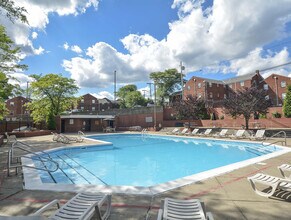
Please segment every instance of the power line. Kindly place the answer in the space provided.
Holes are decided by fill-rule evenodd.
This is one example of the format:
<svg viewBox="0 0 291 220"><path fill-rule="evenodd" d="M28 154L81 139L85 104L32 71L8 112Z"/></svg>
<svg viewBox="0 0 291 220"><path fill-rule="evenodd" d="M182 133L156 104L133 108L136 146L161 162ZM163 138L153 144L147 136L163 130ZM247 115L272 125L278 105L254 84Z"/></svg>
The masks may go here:
<svg viewBox="0 0 291 220"><path fill-rule="evenodd" d="M283 64L278 65L263 69L264 70L260 70L260 72L262 72L273 69L284 66L290 65L291 63L291 61Z"/></svg>

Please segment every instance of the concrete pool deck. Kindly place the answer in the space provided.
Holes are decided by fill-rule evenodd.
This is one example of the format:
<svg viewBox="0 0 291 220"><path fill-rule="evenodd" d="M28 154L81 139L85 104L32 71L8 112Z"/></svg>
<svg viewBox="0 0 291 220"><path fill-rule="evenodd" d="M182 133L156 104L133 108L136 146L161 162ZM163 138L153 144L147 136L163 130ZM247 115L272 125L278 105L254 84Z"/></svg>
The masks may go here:
<svg viewBox="0 0 291 220"><path fill-rule="evenodd" d="M283 163L291 163L291 152L283 155L227 173L166 192L155 196L155 197L140 195L113 194L112 199L113 208L111 212L110 219L156 219L159 206L162 198L168 197L184 199L199 198L205 202L207 211L211 211L215 219L219 219L223 220L228 219L291 219L290 205L291 199L291 193L283 192L278 192L275 197L270 198L266 198L256 195L246 178L258 172L262 172L268 174L281 177L277 167ZM7 153L9 146L6 144L0 148L0 216L26 216L32 213L53 199L61 199L65 202L76 193L28 190L23 190L23 179L22 175L15 176L13 171L11 177L7 177ZM52 141L52 135L45 136L19 139L19 140L32 145L39 150L49 149L59 147L65 145ZM84 145L96 144L96 142L85 140ZM291 139L287 139L287 146L291 147Z"/></svg>

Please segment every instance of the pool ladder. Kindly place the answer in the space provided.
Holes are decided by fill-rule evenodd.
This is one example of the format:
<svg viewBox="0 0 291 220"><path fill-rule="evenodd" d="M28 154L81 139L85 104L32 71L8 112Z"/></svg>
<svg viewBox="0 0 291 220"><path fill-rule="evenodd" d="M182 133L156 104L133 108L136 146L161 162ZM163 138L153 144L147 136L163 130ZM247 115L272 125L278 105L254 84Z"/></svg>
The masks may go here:
<svg viewBox="0 0 291 220"><path fill-rule="evenodd" d="M7 170L7 175L10 176L11 170L11 169L15 169L15 173L17 176L19 168L25 167L34 169L38 170L47 171L50 175L50 172L54 172L59 169L59 164L55 161L51 159L48 153L41 151L39 151L47 155L48 157L43 156L30 150L33 148L29 145L19 141L15 141L12 145L8 152L8 156L7 165L8 169ZM20 157L28 158L32 158L31 157L31 155L34 155L35 156L34 160L38 160L39 161L43 164L44 168L37 167L33 166L23 165L20 162ZM20 156L14 156L14 150L17 149L23 152L32 154L29 156L24 155ZM49 169L45 164L48 162L54 165L54 169ZM14 159L16 159L16 162L14 162ZM23 146L18 146L21 145Z"/></svg>
<svg viewBox="0 0 291 220"><path fill-rule="evenodd" d="M282 137L281 134L283 134L283 138L285 139L281 140L277 140L271 143L269 143L265 145L264 142L266 141L262 141L262 143L261 144L265 147L278 143L282 143L281 144L286 146L287 144L287 136L285 131L280 131L276 133L270 137L269 138L269 139L275 137Z"/></svg>

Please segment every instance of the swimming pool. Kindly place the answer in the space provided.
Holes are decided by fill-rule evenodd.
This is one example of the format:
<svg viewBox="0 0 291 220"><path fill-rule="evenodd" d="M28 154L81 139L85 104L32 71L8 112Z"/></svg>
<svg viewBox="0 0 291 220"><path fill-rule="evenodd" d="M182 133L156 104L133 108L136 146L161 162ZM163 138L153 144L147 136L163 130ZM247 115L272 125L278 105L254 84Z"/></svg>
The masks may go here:
<svg viewBox="0 0 291 220"><path fill-rule="evenodd" d="M175 185L179 186L183 185L223 173L270 157L282 153L283 148L276 146L263 147L257 143L219 140L215 139L203 139L183 137L178 137L142 134L115 134L111 135L99 135L91 136L88 138L112 143L112 144L66 148L55 150L49 152L50 157L55 161L59 163L61 169L51 173L43 171L38 171L41 183L45 184L72 185L78 186L83 185L94 185L101 186L105 188L112 187L120 187L124 186L137 187L141 189L150 189L151 193L154 191L160 191L160 185L163 191L165 185ZM33 161L36 167L44 165L35 160Z"/></svg>

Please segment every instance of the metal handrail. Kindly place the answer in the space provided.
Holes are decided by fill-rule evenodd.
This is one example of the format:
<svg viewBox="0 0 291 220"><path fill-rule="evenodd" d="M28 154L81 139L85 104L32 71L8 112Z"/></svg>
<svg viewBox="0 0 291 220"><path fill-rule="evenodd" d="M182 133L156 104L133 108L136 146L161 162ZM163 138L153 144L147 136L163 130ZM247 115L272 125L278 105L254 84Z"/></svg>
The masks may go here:
<svg viewBox="0 0 291 220"><path fill-rule="evenodd" d="M278 136L278 135L283 133L284 140L278 140L274 142L270 143L269 143L266 145L264 145L264 140L262 143L263 146L269 146L273 144L281 142L284 146L284 143L286 147L287 143L287 136L285 131L280 131L276 133L270 137L269 138L269 139L274 137Z"/></svg>
<svg viewBox="0 0 291 220"><path fill-rule="evenodd" d="M41 170L49 172L54 172L58 170L59 168L59 164L55 161L51 159L48 153L41 151L39 151L48 155L48 157L45 157L38 154L28 149L26 149L28 146L30 149L30 146L24 143L17 141L15 142L14 142L8 152L8 160L7 164L8 168L8 176L10 176L10 170L11 168L15 168L16 170L16 175L18 172L18 168L22 167L33 168L31 169ZM12 166L13 159L14 155L14 149L19 149L23 151L31 154L37 157L35 160L38 160L44 163L49 161L56 165L55 169L41 168L32 166L24 165L18 165ZM26 148L20 146L17 146L17 144L21 144L24 145ZM24 155L21 157L27 158L31 158Z"/></svg>

